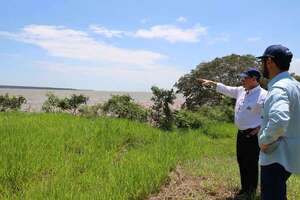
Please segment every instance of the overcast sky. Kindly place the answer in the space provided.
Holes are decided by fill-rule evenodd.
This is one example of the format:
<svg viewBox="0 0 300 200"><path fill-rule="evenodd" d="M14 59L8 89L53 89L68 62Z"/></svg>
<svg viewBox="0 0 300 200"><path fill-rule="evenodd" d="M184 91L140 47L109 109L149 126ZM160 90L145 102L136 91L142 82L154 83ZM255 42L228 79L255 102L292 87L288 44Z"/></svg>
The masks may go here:
<svg viewBox="0 0 300 200"><path fill-rule="evenodd" d="M0 0L0 85L14 85L64 87L101 90L128 91L149 91L152 85L167 88L171 88L178 78L188 72L201 62L228 55L233 53L240 54L251 54L257 56L261 55L266 47L272 44L282 44L290 48L294 55L291 71L300 74L300 22L299 18L300 8L300 1L274 1L269 0L231 1L212 0L208 1L190 0L181 1L167 0L111 0L107 1L95 0Z"/></svg>

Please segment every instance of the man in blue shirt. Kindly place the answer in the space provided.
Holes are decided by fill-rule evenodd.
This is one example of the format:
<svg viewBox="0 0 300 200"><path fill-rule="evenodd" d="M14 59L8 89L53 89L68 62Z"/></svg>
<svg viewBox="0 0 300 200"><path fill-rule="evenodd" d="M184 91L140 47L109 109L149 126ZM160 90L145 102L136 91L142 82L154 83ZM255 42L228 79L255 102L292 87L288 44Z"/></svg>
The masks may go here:
<svg viewBox="0 0 300 200"><path fill-rule="evenodd" d="M261 150L260 153L259 162L261 166L261 200L283 200L287 199L286 194L286 183L292 172L294 173L300 174L300 85L288 72L293 55L289 49L281 45L272 45L267 48L262 56L257 58L261 59L263 66L263 76L269 79L268 88L268 94L265 100L262 115L263 118L261 128L259 134L259 145Z"/></svg>

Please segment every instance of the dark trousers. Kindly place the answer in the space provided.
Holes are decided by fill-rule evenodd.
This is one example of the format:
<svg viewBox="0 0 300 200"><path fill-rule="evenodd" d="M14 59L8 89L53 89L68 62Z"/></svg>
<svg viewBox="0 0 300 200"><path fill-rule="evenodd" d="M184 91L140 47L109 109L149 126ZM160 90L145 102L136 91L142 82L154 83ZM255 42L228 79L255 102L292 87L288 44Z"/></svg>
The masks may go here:
<svg viewBox="0 0 300 200"><path fill-rule="evenodd" d="M286 194L286 183L291 174L291 173L285 170L283 166L277 163L276 163L269 165L265 166L261 166L261 200L285 200L287 199Z"/></svg>
<svg viewBox="0 0 300 200"><path fill-rule="evenodd" d="M251 129L247 129L246 131L238 131L237 140L237 159L239 167L242 191L247 192L255 192L258 184L258 165L259 153L260 149L259 148L257 135L250 136Z"/></svg>

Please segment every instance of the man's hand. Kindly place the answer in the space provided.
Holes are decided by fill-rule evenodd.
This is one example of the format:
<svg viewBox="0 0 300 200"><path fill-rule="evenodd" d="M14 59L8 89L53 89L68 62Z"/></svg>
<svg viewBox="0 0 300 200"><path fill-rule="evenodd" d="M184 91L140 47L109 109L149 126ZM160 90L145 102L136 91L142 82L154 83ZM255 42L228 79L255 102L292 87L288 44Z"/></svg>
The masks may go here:
<svg viewBox="0 0 300 200"><path fill-rule="evenodd" d="M254 129L249 133L248 133L246 137L248 138L258 134L259 130L260 130L260 126L259 126Z"/></svg>
<svg viewBox="0 0 300 200"><path fill-rule="evenodd" d="M206 86L215 87L217 84L218 83L210 80L200 78L196 79L204 86Z"/></svg>

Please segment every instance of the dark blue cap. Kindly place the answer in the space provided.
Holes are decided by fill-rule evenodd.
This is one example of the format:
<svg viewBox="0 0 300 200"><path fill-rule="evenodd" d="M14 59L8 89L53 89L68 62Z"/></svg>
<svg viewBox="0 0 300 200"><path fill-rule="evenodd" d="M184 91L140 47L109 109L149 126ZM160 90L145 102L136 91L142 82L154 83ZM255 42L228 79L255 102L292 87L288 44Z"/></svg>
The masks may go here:
<svg viewBox="0 0 300 200"><path fill-rule="evenodd" d="M285 47L281 45L272 45L267 48L262 56L256 58L262 59L270 57L274 59L277 63L279 65L283 67L289 67L291 61L293 56L292 52L286 47Z"/></svg>
<svg viewBox="0 0 300 200"><path fill-rule="evenodd" d="M252 67L250 68L249 68L240 74L240 77L256 77L257 80L259 80L261 76L260 72L259 71L256 67Z"/></svg>

